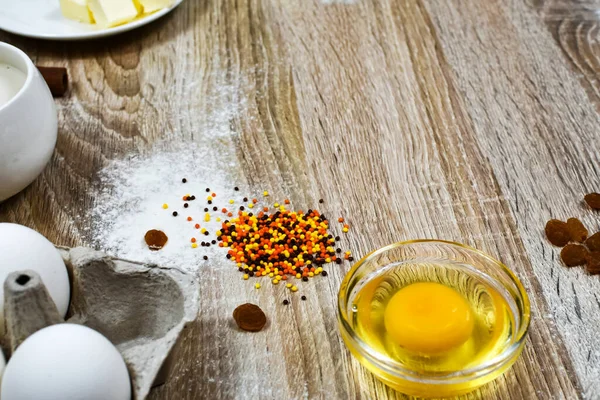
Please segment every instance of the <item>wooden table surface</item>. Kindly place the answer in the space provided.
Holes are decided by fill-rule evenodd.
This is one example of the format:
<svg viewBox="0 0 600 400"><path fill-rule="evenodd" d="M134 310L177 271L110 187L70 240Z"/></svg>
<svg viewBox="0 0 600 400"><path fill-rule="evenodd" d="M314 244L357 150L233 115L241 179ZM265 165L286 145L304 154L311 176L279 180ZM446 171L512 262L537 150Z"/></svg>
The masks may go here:
<svg viewBox="0 0 600 400"><path fill-rule="evenodd" d="M95 205L91 189L102 166L131 152L138 152L165 138L172 142L197 141L212 149L201 129L214 105L205 98L227 84L245 104L244 108L228 117L234 133L228 139L235 150L236 167L255 191L267 189L280 198L287 196L301 208L314 206L322 196L326 213L342 211L354 228L346 243L356 256L392 242L416 238L441 238L470 244L502 260L520 276L531 297L533 318L526 350L509 373L465 398L506 399L600 398L600 278L560 266L558 251L544 239L543 228L547 219L580 216L592 231L599 230L600 216L581 205L583 194L600 189L600 49L597 0L186 0L174 13L144 28L109 39L79 43L38 42L0 32L0 39L24 49L39 65L61 65L69 68L72 85L70 95L57 101L60 119L58 145L48 168L27 190L0 205L0 221L18 222L34 228L59 245L89 245L81 232L91 224L87 212ZM260 334L244 334L228 327L232 309L236 304L218 283L230 278L224 271L206 269L201 276L201 310L196 324L182 340L181 354L170 382L152 391L150 399L195 399L406 398L380 383L351 357L339 337L336 322L336 294L347 267L330 268L330 279L319 279L306 290L310 298L280 312L281 299L270 288L256 292L250 282L235 281L236 298L260 304L269 313L270 326Z"/></svg>

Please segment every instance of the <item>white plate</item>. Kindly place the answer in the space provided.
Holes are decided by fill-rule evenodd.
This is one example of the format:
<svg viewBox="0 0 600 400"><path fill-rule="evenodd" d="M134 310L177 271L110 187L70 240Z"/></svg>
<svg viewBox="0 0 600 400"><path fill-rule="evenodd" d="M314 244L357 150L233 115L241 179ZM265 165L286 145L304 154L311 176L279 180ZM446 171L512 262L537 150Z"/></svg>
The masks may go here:
<svg viewBox="0 0 600 400"><path fill-rule="evenodd" d="M147 24L160 18L168 13L184 1L182 0L175 0L172 6L123 25L106 29L100 29L93 25L69 20L62 16L58 0L0 0L0 29L19 35L33 38L59 40L80 40L105 37L128 31Z"/></svg>

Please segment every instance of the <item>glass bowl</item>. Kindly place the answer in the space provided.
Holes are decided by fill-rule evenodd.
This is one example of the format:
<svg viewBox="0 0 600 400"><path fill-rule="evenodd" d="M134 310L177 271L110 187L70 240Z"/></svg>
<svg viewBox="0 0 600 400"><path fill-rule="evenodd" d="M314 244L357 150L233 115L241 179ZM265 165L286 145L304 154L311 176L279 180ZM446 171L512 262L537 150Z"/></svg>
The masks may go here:
<svg viewBox="0 0 600 400"><path fill-rule="evenodd" d="M338 320L342 338L351 352L364 366L387 385L405 394L422 397L442 397L460 395L471 391L493 380L509 369L519 356L523 348L530 321L530 305L528 297L523 286L513 272L500 262L480 251L458 243L435 240L416 240L396 243L372 252L355 264L345 277L341 285L338 298ZM401 265L405 264L430 263L444 261L452 264L468 266L478 274L484 276L503 297L506 301L513 321L512 329L506 341L495 356L465 369L432 373L413 370L369 345L353 326L354 301L361 288L377 275L378 271L391 264Z"/></svg>

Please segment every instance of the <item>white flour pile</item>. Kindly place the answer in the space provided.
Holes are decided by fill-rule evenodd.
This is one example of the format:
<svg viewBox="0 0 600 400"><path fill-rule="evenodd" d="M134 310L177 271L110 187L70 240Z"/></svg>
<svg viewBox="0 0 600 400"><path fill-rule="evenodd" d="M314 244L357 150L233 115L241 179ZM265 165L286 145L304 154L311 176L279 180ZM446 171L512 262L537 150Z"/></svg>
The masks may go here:
<svg viewBox="0 0 600 400"><path fill-rule="evenodd" d="M245 179L235 167L236 159L233 140L236 134L232 128L231 121L246 110L246 100L244 96L248 84L241 76L234 80L234 85L229 85L225 73L217 68L220 61L215 57L216 72L208 80L214 84L207 87L207 96L197 97L199 81L187 85L183 96L190 99L183 102L191 108L182 108L178 118L186 123L172 123L180 129L190 129L183 135L166 133L164 142L157 143L149 151L120 160L111 161L99 174L99 184L91 214L91 228L87 239L98 249L117 257L195 272L208 262L203 257L208 256L211 267L226 266L225 250L215 245L208 247L200 246L201 242L216 240L215 233L222 224L215 219L217 215L225 219L220 210L225 206L230 207L229 200L234 198L236 207L242 206L241 201L244 196ZM144 240L144 234L151 229L163 230L169 239L164 248L158 251L150 251ZM197 200L188 202L190 208L184 208L183 198L185 194L195 195ZM209 236L204 235L194 228L196 222L209 231ZM205 222L204 207L210 207L211 222ZM207 205L207 194L216 193L216 198L212 205ZM197 238L198 248L192 248L191 237ZM191 223L186 220L189 215L194 219ZM217 213L212 210L212 206L218 206ZM172 215L173 211L179 212L177 218ZM234 191L234 186L239 186L241 191ZM168 209L161 208L164 203L168 204ZM183 178L187 178L187 183L182 183Z"/></svg>
<svg viewBox="0 0 600 400"><path fill-rule="evenodd" d="M164 266L180 268L189 272L197 271L201 265L207 263L203 256L208 256L214 266L214 256L224 260L225 251L216 245L208 247L199 246L202 241L212 241L221 223L216 220L217 215L224 221L227 217L220 212L223 207L230 208L229 200L234 198L236 207L242 206L242 198L246 195L239 181L226 171L234 170L227 160L233 159L221 150L215 157L216 152L188 144L178 149L165 151L158 147L150 153L112 162L100 174L100 191L96 197L92 215L92 241L97 248L114 256L137 261L155 263ZM150 251L144 240L144 234L151 229L162 230L169 238L165 247L158 251ZM183 195L196 195L196 201L188 201L189 207L184 209ZM207 237L194 227L197 223L210 233ZM207 196L213 193L218 194L211 206L207 202ZM205 207L210 207L211 221L205 221ZM191 237L197 238L198 248L192 248ZM234 186L240 186L241 191L234 191ZM186 221L189 215L194 221ZM187 183L182 183L183 178L187 178ZM174 211L178 213L177 217L172 216ZM166 202L168 209L162 207ZM219 209L213 212L215 205ZM205 192L208 187L211 193Z"/></svg>

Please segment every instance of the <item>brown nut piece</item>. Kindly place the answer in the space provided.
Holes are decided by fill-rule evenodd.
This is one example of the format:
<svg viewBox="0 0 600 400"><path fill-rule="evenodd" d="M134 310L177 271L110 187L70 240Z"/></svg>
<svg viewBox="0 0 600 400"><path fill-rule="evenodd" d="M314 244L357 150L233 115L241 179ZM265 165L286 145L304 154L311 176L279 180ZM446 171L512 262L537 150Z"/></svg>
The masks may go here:
<svg viewBox="0 0 600 400"><path fill-rule="evenodd" d="M557 219L553 219L548 221L545 228L545 232L548 239L553 245L561 247L566 245L570 240L571 237L566 223Z"/></svg>
<svg viewBox="0 0 600 400"><path fill-rule="evenodd" d="M259 306L250 303L246 303L239 306L235 309L233 313L233 317L236 323L240 329L252 332L257 332L261 330L265 326L266 322L266 316Z"/></svg>
<svg viewBox="0 0 600 400"><path fill-rule="evenodd" d="M600 193L590 193L585 196L584 199L589 206L593 209L598 210L600 210Z"/></svg>
<svg viewBox="0 0 600 400"><path fill-rule="evenodd" d="M162 249L166 244L168 240L167 235L163 232L159 230L152 229L147 232L144 237L145 241L148 246L150 250L155 251Z"/></svg>
<svg viewBox="0 0 600 400"><path fill-rule="evenodd" d="M586 267L587 272L593 275L598 274L600 274L600 251L595 251L597 252L592 252L588 254L587 262Z"/></svg>
<svg viewBox="0 0 600 400"><path fill-rule="evenodd" d="M588 255L588 251L583 245L575 244L568 244L562 249L561 254L561 258L565 264L570 267L574 266L583 265L586 263Z"/></svg>
<svg viewBox="0 0 600 400"><path fill-rule="evenodd" d="M576 218L569 218L567 221L567 229L569 232L571 240L581 243L585 241L588 235L588 231L581 221Z"/></svg>
<svg viewBox="0 0 600 400"><path fill-rule="evenodd" d="M585 242L585 244L591 252L595 252L600 251L600 232L597 232L588 238Z"/></svg>

